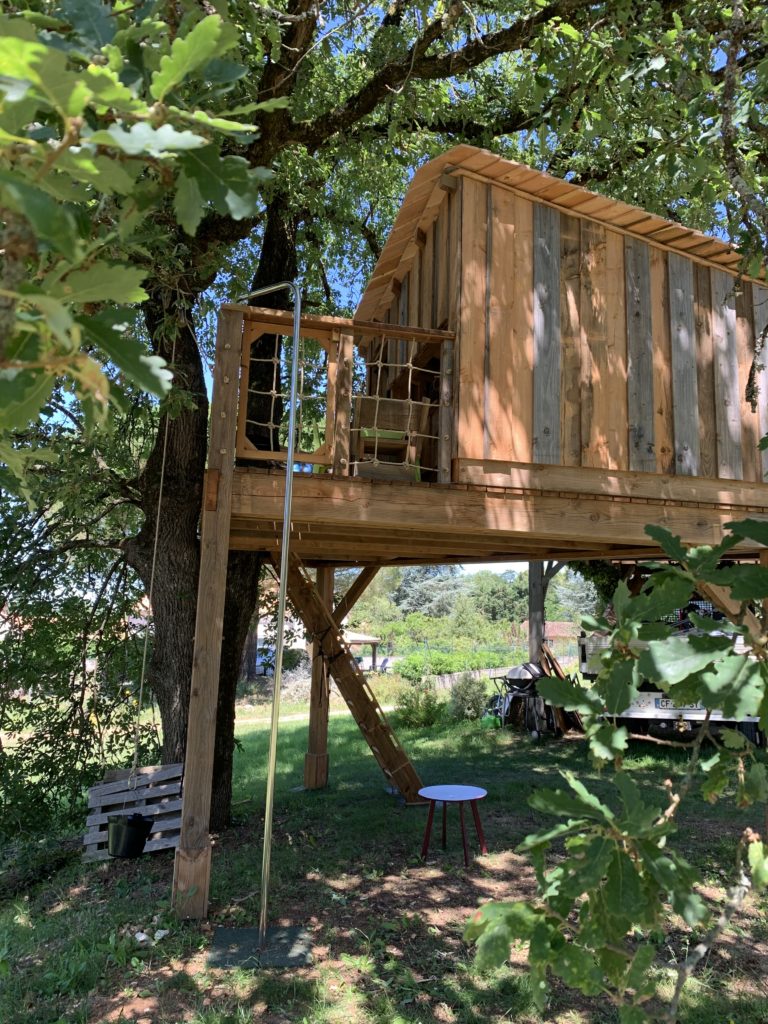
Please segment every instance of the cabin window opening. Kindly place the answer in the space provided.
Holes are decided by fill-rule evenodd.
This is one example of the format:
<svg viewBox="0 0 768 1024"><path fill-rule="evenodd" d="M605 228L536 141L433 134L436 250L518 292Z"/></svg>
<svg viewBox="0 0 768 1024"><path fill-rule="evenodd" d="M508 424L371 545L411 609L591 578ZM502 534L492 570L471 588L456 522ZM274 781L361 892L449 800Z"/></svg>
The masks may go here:
<svg viewBox="0 0 768 1024"><path fill-rule="evenodd" d="M238 457L244 459L281 460L287 457L287 440L290 409L290 385L293 336L259 332L246 344L241 389L246 401L241 406L238 428ZM330 374L335 374L338 362L338 340L301 337L300 342L298 373L298 401L296 431L296 468L312 471L332 462L331 444L332 422L334 414L333 390L329 385Z"/></svg>
<svg viewBox="0 0 768 1024"><path fill-rule="evenodd" d="M441 365L440 344L410 338L382 336L366 338L358 342L359 357L365 367L364 373L355 374L355 391L352 408L351 465L353 475L370 478L428 482L438 480L440 440L439 433L439 414L441 383Z"/></svg>

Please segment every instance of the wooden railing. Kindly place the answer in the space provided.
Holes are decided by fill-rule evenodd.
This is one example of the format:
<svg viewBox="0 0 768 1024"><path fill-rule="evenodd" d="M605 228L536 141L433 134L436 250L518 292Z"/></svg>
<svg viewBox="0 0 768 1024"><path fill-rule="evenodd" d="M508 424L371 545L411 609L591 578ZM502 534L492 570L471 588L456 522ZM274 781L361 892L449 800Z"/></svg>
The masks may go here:
<svg viewBox="0 0 768 1024"><path fill-rule="evenodd" d="M331 317L308 316L301 319L300 334L306 355L302 361L303 376L296 462L333 475L377 475L370 467L392 466L392 414L401 405L404 462L393 464L418 469L412 479L450 480L454 430L453 333ZM291 313L260 308L236 306L243 316L243 325L236 453L238 459L259 462L286 461L285 439L289 400L287 385L293 326ZM429 465L420 462L428 451ZM368 438L374 437L371 456Z"/></svg>

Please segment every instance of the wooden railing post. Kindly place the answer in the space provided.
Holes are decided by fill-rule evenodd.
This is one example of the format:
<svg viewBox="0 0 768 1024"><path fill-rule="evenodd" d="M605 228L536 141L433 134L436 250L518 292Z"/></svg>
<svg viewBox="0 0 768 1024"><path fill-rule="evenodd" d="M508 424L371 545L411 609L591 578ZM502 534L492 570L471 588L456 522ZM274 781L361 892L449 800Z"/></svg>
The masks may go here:
<svg viewBox="0 0 768 1024"><path fill-rule="evenodd" d="M214 377L207 476L209 484L217 478L218 487L206 486L201 525L201 553L183 792L181 833L175 860L172 903L181 917L204 918L207 912L211 857L209 829L214 747L230 524L243 318L239 311L224 309L219 319Z"/></svg>
<svg viewBox="0 0 768 1024"><path fill-rule="evenodd" d="M350 458L351 440L350 436L353 369L354 361L354 335L350 332L342 331L340 335L339 356L336 386L336 404L333 453L333 475L349 476L350 472Z"/></svg>
<svg viewBox="0 0 768 1024"><path fill-rule="evenodd" d="M439 483L450 483L453 452L453 431L455 418L454 355L455 341L445 341L441 346L438 427L438 468L437 477Z"/></svg>

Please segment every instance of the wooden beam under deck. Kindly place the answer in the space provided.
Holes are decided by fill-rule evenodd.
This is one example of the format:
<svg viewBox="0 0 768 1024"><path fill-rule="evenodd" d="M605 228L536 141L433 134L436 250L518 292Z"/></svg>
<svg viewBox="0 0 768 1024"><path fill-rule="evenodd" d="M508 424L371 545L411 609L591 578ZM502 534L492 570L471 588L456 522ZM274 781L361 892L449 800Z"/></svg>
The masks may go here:
<svg viewBox="0 0 768 1024"><path fill-rule="evenodd" d="M568 468L548 467L528 480L539 487L493 487L465 484L434 484L296 475L294 482L292 550L307 564L372 565L545 559L572 560L592 558L628 559L657 557L659 550L644 532L646 524L663 525L689 545L718 544L729 521L749 517L768 520L768 485L723 487L723 481L697 481L694 500L683 501L684 492L659 486L656 478L641 474L622 474L618 486L616 472L590 471L590 487L576 491ZM283 507L284 478L282 473L247 468L235 470L230 548L276 552ZM756 554L746 544L735 551L744 557Z"/></svg>

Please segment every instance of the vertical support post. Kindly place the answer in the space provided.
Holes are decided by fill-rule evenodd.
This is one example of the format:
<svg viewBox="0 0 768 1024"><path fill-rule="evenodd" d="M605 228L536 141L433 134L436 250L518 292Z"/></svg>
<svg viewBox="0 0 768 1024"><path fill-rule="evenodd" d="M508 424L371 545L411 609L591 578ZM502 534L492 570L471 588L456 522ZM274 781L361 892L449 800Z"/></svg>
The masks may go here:
<svg viewBox="0 0 768 1024"><path fill-rule="evenodd" d="M542 561L531 561L529 565L528 587L529 607L528 612L529 634L529 661L536 663L541 659L541 647L544 636L544 567Z"/></svg>
<svg viewBox="0 0 768 1024"><path fill-rule="evenodd" d="M453 431L455 414L454 355L455 342L446 340L441 346L440 371L440 390L438 420L438 471L437 478L439 483L450 483L453 447Z"/></svg>
<svg viewBox="0 0 768 1024"><path fill-rule="evenodd" d="M207 912L211 857L209 829L211 790L228 551L237 418L239 375L243 318L239 311L224 309L219 318L214 379L207 475L208 481L218 478L216 492L206 486L201 531L201 554L184 779L180 840L175 859L173 886L173 904L181 917L204 918Z"/></svg>
<svg viewBox="0 0 768 1024"><path fill-rule="evenodd" d="M311 652L312 663L311 674L310 713L308 735L308 747L304 767L304 785L307 790L324 788L328 782L328 731L329 697L328 669L319 640L312 641ZM317 591L322 601L330 611L333 606L333 592L334 568L322 566L317 569Z"/></svg>
<svg viewBox="0 0 768 1024"><path fill-rule="evenodd" d="M354 336L348 332L341 332L340 337L338 369L336 388L336 416L333 455L333 475L349 476L350 472L350 438L352 387L354 356Z"/></svg>

